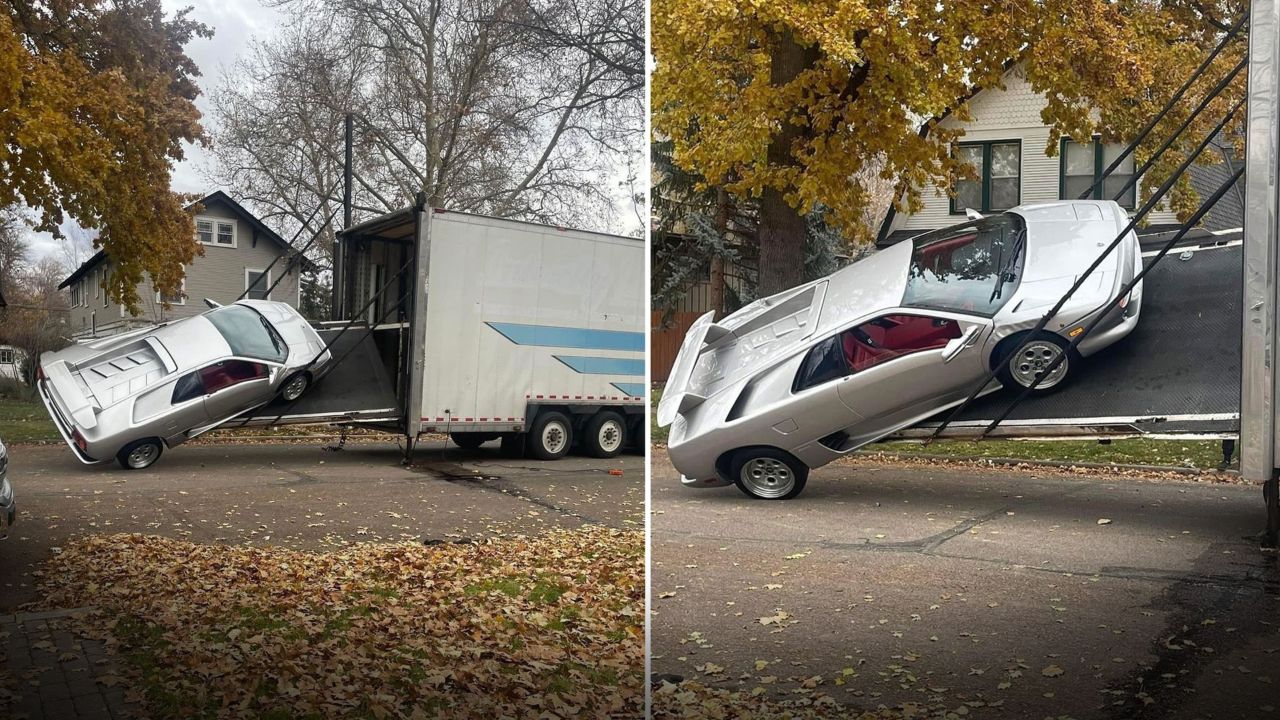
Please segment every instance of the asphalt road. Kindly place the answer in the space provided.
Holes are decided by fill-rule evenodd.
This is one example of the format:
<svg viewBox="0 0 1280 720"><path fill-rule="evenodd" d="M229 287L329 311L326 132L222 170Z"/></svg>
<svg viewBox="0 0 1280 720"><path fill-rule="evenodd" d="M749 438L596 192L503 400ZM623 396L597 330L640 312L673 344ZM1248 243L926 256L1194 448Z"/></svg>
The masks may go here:
<svg viewBox="0 0 1280 720"><path fill-rule="evenodd" d="M1264 523L1259 487L931 466L854 463L814 471L803 496L787 502L751 501L734 489L684 489L662 450L653 451L652 669L733 689L760 688L781 700L825 693L844 704L867 709L911 703L955 709L972 717L1177 718L1280 718L1280 556L1259 551L1253 536Z"/></svg>
<svg viewBox="0 0 1280 720"><path fill-rule="evenodd" d="M19 509L19 518L8 539L0 542L0 615L36 598L31 572L70 538L89 533L139 532L212 542L318 549L365 541L455 541L597 523L620 527L642 527L644 506L643 457L627 454L611 460L570 457L554 462L502 457L495 442L470 452L431 441L421 444L412 469L401 466L401 452L394 444L350 442L339 452L326 451L323 441L291 444L195 444L169 451L148 471L124 471L114 464L86 468L63 445L10 446L10 471Z"/></svg>

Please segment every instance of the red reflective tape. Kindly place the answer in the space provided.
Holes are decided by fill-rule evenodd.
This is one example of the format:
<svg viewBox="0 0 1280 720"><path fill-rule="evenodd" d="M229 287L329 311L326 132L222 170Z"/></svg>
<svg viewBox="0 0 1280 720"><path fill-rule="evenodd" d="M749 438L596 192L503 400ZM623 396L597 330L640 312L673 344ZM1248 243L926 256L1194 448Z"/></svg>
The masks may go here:
<svg viewBox="0 0 1280 720"><path fill-rule="evenodd" d="M475 419L469 417L464 419L465 422L471 422Z"/></svg>

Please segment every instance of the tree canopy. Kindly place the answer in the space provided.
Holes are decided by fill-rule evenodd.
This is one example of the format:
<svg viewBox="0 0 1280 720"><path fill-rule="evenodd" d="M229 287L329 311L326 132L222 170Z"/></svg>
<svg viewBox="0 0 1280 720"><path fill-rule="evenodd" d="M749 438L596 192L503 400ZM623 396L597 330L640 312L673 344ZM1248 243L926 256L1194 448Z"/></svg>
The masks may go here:
<svg viewBox="0 0 1280 720"><path fill-rule="evenodd" d="M147 275L162 292L178 291L186 264L198 253L191 216L184 209L187 199L169 190L172 163L183 158L183 143L204 139L196 106L198 69L182 48L194 37L210 35L208 28L188 18L186 10L166 18L160 0L56 0L38 3L25 0L0 0L0 206L22 203L38 209L40 230L55 233L68 217L82 227L99 230L97 244L113 258L113 271L105 283L111 299L136 308L138 287Z"/></svg>
<svg viewBox="0 0 1280 720"><path fill-rule="evenodd" d="M893 200L900 210L917 211L925 186L949 188L953 178L974 173L950 152L963 130L936 123L944 114L970 120L966 102L982 89L999 87L1010 66L1021 62L1034 89L1049 98L1042 119L1057 131L1083 140L1098 132L1106 140L1129 139L1182 83L1246 6L1239 0L1218 3L1081 0L1003 0L992 3L909 1L886 5L858 0L760 0L750 3L696 0L653 0L653 46L657 64L652 83L654 129L672 140L674 161L687 170L760 202L760 292L775 292L798 283L803 276L805 214L823 206L851 244L868 242L871 231L861 214L874 200L865 181L867 169L897 182L902 192ZM1223 97L1176 146L1184 151L1221 117L1233 98ZM1243 54L1243 39L1238 50L1224 53L1197 90L1209 89ZM1140 163L1195 103L1165 119L1137 155ZM1153 189L1181 159L1174 154L1152 169L1143 190ZM1173 206L1187 214L1194 201L1185 183ZM1243 73L1229 95L1241 97ZM1057 154L1057 134L1046 151Z"/></svg>

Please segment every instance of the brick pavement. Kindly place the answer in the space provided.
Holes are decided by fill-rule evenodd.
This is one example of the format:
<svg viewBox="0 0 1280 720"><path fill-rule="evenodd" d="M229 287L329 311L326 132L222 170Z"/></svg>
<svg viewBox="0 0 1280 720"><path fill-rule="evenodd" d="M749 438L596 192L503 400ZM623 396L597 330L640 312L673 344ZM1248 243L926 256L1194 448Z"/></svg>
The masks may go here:
<svg viewBox="0 0 1280 720"><path fill-rule="evenodd" d="M143 715L137 706L126 701L124 694L124 678L117 658L109 654L103 642L81 638L70 629L70 619L77 614L89 612L91 608L74 609L0 616L0 716L17 720L119 720L139 718Z"/></svg>

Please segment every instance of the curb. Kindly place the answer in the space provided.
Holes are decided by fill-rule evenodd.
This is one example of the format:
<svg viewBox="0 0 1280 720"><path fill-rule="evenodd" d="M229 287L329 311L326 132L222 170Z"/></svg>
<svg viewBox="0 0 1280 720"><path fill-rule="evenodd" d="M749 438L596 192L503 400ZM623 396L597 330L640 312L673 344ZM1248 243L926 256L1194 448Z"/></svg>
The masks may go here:
<svg viewBox="0 0 1280 720"><path fill-rule="evenodd" d="M1206 470L1182 466L1169 466L1138 464L1110 463L1083 461L1062 461L1025 459L1006 457L970 457L950 455L919 453L896 453L880 451L869 451L857 450L854 455L863 457L905 460L914 459L959 462L969 462L1008 466L1024 465L1058 468L1081 468L1111 470L1127 470L1131 471L1173 473L1190 476L1222 474L1227 475L1239 475L1237 470Z"/></svg>
<svg viewBox="0 0 1280 720"><path fill-rule="evenodd" d="M0 624L19 624L72 617L92 613L98 609L95 605L75 608L57 609L45 611L19 613L6 615L0 615Z"/></svg>

